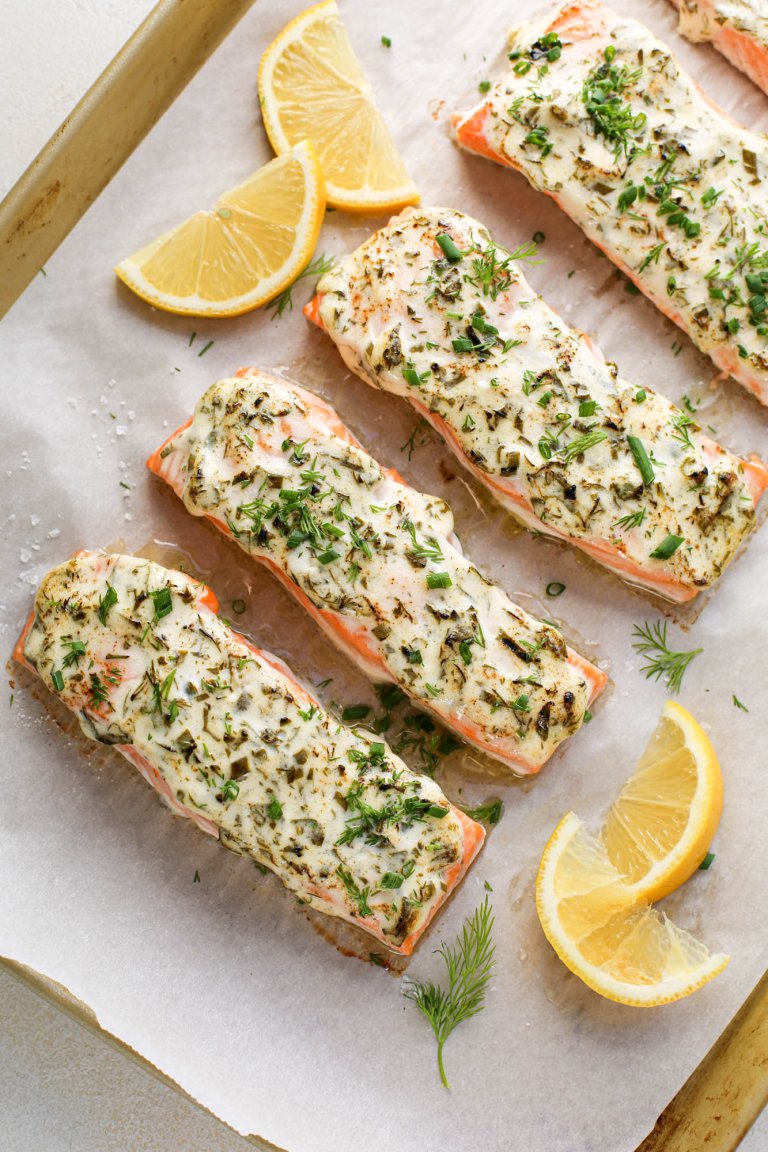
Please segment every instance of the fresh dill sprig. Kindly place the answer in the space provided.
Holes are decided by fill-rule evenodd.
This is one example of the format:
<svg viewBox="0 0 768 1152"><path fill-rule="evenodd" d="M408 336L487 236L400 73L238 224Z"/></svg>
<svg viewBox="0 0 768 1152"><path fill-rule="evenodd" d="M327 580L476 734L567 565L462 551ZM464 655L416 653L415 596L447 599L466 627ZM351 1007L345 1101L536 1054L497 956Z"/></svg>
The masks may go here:
<svg viewBox="0 0 768 1152"><path fill-rule="evenodd" d="M498 824L501 818L503 811L503 801L500 799L495 799L473 808L462 808L463 812L472 819L492 826Z"/></svg>
<svg viewBox="0 0 768 1152"><path fill-rule="evenodd" d="M643 506L642 508L619 519L613 525L614 528L623 528L629 530L640 526L644 521L647 509Z"/></svg>
<svg viewBox="0 0 768 1152"><path fill-rule="evenodd" d="M673 416L671 422L675 430L672 433L672 438L679 442L686 448L694 448L690 436L689 428L695 427L695 423L687 413L680 411Z"/></svg>
<svg viewBox="0 0 768 1152"><path fill-rule="evenodd" d="M515 261L523 261L534 265L542 262L536 258L538 252L537 245L531 241L520 246L511 252L497 248L495 244L489 243L483 251L478 250L472 262L472 273L465 273L464 278L466 282L472 285L484 296L488 296L495 301L500 293L507 291L516 280L516 275L512 266Z"/></svg>
<svg viewBox="0 0 768 1152"><path fill-rule="evenodd" d="M407 451L409 462L417 449L424 446L432 441L431 431L429 423L421 416L411 431L407 440L400 448L401 453Z"/></svg>
<svg viewBox="0 0 768 1152"><path fill-rule="evenodd" d="M646 663L640 668L647 678L659 679L663 676L667 687L673 692L679 692L683 677L690 663L704 649L700 648L687 652L676 652L670 649L667 639L667 621L659 621L654 624L634 625L632 645L635 651L644 656Z"/></svg>
<svg viewBox="0 0 768 1152"><path fill-rule="evenodd" d="M86 655L86 649L84 643L79 640L64 639L61 644L69 650L63 660L63 667L76 666L81 658Z"/></svg>
<svg viewBox="0 0 768 1152"><path fill-rule="evenodd" d="M437 1059L441 1080L446 1088L450 1088L443 1062L443 1051L446 1040L459 1023L478 1014L484 1006L485 995L491 976L494 961L495 945L492 939L494 918L487 894L483 902L465 922L462 932L453 947L442 942L439 952L445 963L448 980L448 988L430 982L408 981L404 989L404 995L414 1002L429 1022L437 1040Z"/></svg>
<svg viewBox="0 0 768 1152"><path fill-rule="evenodd" d="M342 865L339 865L336 871L336 875L338 876L347 892L356 905L359 916L364 918L372 915L372 911L368 903L368 898L371 890L367 887L360 889L356 884L350 872L344 869Z"/></svg>
<svg viewBox="0 0 768 1152"><path fill-rule="evenodd" d="M419 560L443 561L443 555L439 544L434 536L425 537L423 542L418 541L415 525L407 519L402 522L401 527L411 536L412 546L408 554Z"/></svg>
<svg viewBox="0 0 768 1152"><path fill-rule="evenodd" d="M273 300L269 306L272 310L272 319L280 318L286 310L293 311L292 290L301 279L311 276L322 276L332 268L335 262L334 257L327 257L322 253L318 258L314 260L301 272L295 278L288 287Z"/></svg>
<svg viewBox="0 0 768 1152"><path fill-rule="evenodd" d="M396 795L388 799L381 809L376 809L367 802L363 795L364 784L360 780L354 784L345 797L348 812L352 817L346 821L344 830L335 845L350 845L360 836L364 836L366 844L376 846L382 844L385 838L383 831L387 824L410 825L416 822L425 822L428 817L443 819L448 813L448 809L434 803L427 797Z"/></svg>

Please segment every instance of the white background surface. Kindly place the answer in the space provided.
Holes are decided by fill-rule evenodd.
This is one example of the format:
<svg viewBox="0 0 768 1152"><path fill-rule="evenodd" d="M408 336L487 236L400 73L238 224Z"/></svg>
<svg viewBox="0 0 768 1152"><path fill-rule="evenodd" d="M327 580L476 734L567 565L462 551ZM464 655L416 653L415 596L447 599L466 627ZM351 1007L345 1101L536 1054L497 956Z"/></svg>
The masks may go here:
<svg viewBox="0 0 768 1152"><path fill-rule="evenodd" d="M60 1014L0 972L0 1150L57 1152L68 1147L87 1152L98 1149L207 1149L211 1152L248 1147L244 1142ZM77 0L30 0L23 7L0 0L0 18L4 32L0 46L0 123L5 126L0 147L0 192L5 192L149 8L147 0L102 0L93 4ZM762 1121L741 1147L751 1152L768 1147L768 1120Z"/></svg>
<svg viewBox="0 0 768 1152"><path fill-rule="evenodd" d="M0 1152L150 1152L236 1152L253 1147L116 1050L61 1013L0 969ZM0 197L5 195L75 104L153 6L150 0L27 0L0 0L0 180Z"/></svg>

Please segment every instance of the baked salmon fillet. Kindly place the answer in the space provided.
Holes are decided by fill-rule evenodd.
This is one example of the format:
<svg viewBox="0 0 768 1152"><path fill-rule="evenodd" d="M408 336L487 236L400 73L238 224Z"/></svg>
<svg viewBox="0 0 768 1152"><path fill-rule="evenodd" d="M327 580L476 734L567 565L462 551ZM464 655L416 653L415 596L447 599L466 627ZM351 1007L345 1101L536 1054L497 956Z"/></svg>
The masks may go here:
<svg viewBox="0 0 768 1152"><path fill-rule="evenodd" d="M768 92L768 8L763 0L671 0L679 12L679 32L693 42L709 42L737 68L743 72L763 91Z"/></svg>
<svg viewBox="0 0 768 1152"><path fill-rule="evenodd" d="M116 747L160 793L175 813L186 817L234 851L251 857L277 874L285 886L314 909L358 925L394 952L409 955L437 909L460 881L484 841L484 829L451 804L433 780L413 773L383 742L368 739L331 718L279 659L257 649L218 618L216 597L206 587L183 574L132 556L82 553L51 571L41 583L32 614L15 651L15 658L33 671L77 716L87 737Z"/></svg>
<svg viewBox="0 0 768 1152"><path fill-rule="evenodd" d="M255 369L242 369L235 377L215 383L197 403L193 420L175 433L148 462L150 468L169 483L193 515L207 517L253 558L268 566L329 636L372 680L396 682L409 696L462 738L521 774L537 772L562 741L578 730L592 701L605 685L606 675L570 650L558 630L526 614L464 557L454 533L452 512L442 500L416 491L366 453L330 407L315 394Z"/></svg>
<svg viewBox="0 0 768 1152"><path fill-rule="evenodd" d="M644 26L593 0L562 6L552 16L519 26L512 32L509 68L479 105L455 120L456 140L464 148L521 171L535 188L548 194L622 270L725 373L730 374L765 405L768 396L768 139L734 123L713 105L678 64L668 48Z"/></svg>
<svg viewBox="0 0 768 1152"><path fill-rule="evenodd" d="M422 209L404 211L323 277L305 312L331 336L348 366L371 385L405 397L435 427L465 466L525 525L575 545L621 577L673 601L688 601L718 578L756 522L755 507L768 481L766 466L731 455L703 434L692 418L656 392L624 382L587 336L566 324L530 286L513 259L476 220L451 209Z"/></svg>

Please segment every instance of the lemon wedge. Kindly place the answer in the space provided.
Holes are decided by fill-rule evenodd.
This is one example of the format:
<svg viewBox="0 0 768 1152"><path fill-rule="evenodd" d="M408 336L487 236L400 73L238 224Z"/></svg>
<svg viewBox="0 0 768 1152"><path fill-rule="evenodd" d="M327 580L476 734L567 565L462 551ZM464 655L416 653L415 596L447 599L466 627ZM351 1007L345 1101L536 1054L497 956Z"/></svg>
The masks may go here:
<svg viewBox="0 0 768 1152"><path fill-rule="evenodd" d="M710 954L704 945L643 900L639 900L609 859L603 844L587 833L579 817L570 812L560 823L547 843L539 869L536 887L536 909L547 939L566 966L594 991L611 1000L630 1006L652 1007L678 1000L699 989L723 970L730 959L723 953Z"/></svg>
<svg viewBox="0 0 768 1152"><path fill-rule="evenodd" d="M334 0L324 0L290 22L264 52L260 63L258 83L265 129L278 156L302 139L311 139L317 150L326 181L328 201L332 206L353 212L388 212L419 202L419 191L410 179L398 151L374 101L373 92L356 57Z"/></svg>
<svg viewBox="0 0 768 1152"><path fill-rule="evenodd" d="M625 784L610 810L602 835L608 858L638 898L654 901L673 891L688 879L704 859L718 826L722 810L723 784L720 766L710 741L695 718L675 701L668 701L664 707L657 726L633 774Z"/></svg>
<svg viewBox="0 0 768 1152"><path fill-rule="evenodd" d="M120 263L115 270L119 278L136 294L155 307L174 313L208 317L235 316L256 308L277 297L303 271L313 254L322 225L326 201L322 172L314 146L306 139L253 174L247 181L221 196L211 210L199 212Z"/></svg>

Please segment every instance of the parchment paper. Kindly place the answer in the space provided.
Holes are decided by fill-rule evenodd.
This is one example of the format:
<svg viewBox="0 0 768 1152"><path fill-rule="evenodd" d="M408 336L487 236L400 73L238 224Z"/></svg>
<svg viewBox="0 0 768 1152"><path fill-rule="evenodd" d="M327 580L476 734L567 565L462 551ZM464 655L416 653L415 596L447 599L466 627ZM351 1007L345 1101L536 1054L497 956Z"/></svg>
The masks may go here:
<svg viewBox="0 0 768 1152"><path fill-rule="evenodd" d="M241 595L249 605L237 625L281 656L310 684L334 677L320 692L325 702L371 700L373 694L270 578L183 509L144 469L144 458L185 417L208 383L247 363L283 370L328 397L373 454L452 503L465 550L526 606L562 624L569 641L610 669L614 682L589 725L525 786L499 784L471 754L454 756L446 785L454 797L504 796L507 809L480 858L411 963L412 976L439 976L438 942L452 937L491 883L496 916L497 965L486 1012L454 1033L445 1051L452 1092L438 1082L433 1035L390 973L338 954L279 885L170 814L119 755L96 749L65 724L59 706L14 669L12 708L5 705L0 848L0 952L58 980L94 1010L101 1022L233 1127L295 1152L525 1149L529 1152L631 1152L729 1020L765 968L765 702L768 532L763 530L727 574L688 634L670 628L679 645L704 648L687 673L681 700L710 728L725 774L725 808L713 866L664 903L679 922L734 958L723 976L685 1002L652 1011L632 1010L601 1000L566 971L547 944L536 920L532 886L542 847L558 819L573 807L596 829L656 720L666 690L644 680L630 642L633 623L658 619L658 608L565 548L516 532L433 439L409 456L401 450L416 422L408 406L349 377L329 341L306 324L298 308L274 322L266 312L214 324L155 313L118 285L111 269L118 260L242 179L271 156L259 118L255 76L260 52L301 4L261 0L148 138L6 319L2 332L4 538L1 595L3 652L9 654L42 573L77 549L122 541L136 551L154 537L184 551L190 569L211 581L228 616ZM702 418L731 449L768 453L768 414L730 381L710 391L714 368L646 300L628 294L612 267L550 203L514 174L459 153L448 137L447 116L473 99L508 26L527 12L527 3L342 2L351 35L426 203L452 205L478 216L510 247L544 231L543 263L529 278L567 318L593 334L627 379L702 400ZM745 124L768 127L767 99L707 47L689 45L674 34L674 12L660 0L620 0L670 41L701 84ZM328 214L319 250L338 254L359 242L380 222ZM551 579L567 584L559 600L543 594ZM294 291L298 306L310 295L306 281Z"/></svg>

